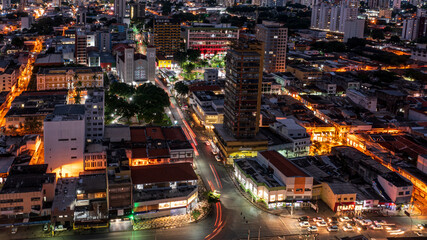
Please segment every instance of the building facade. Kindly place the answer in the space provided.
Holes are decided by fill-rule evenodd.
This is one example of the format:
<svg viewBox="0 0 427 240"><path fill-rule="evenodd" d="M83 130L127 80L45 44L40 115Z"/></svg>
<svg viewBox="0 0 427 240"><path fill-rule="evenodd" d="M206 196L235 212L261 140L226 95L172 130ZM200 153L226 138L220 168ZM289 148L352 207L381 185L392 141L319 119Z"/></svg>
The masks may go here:
<svg viewBox="0 0 427 240"><path fill-rule="evenodd" d="M37 91L45 90L66 89L74 89L77 83L81 81L81 87L86 88L98 87L103 87L103 70L99 67L55 67L51 68L40 68L36 76L37 80Z"/></svg>
<svg viewBox="0 0 427 240"><path fill-rule="evenodd" d="M266 21L261 24L257 24L256 29L256 39L264 43L264 71L271 73L274 72L286 72L286 62L287 40L287 28L284 28L282 24Z"/></svg>
<svg viewBox="0 0 427 240"><path fill-rule="evenodd" d="M179 49L180 41L180 37L181 27L179 22L171 19L162 17L159 17L154 20L154 32L153 44L157 49L157 53L164 55L166 57L173 57L173 54Z"/></svg>
<svg viewBox="0 0 427 240"><path fill-rule="evenodd" d="M250 42L244 42L237 43L227 52L226 61L226 78L225 89L224 112L224 127L230 131L235 138L251 138L255 136L259 130L259 126L261 99L261 91L264 55L264 51L262 43L255 41Z"/></svg>
<svg viewBox="0 0 427 240"><path fill-rule="evenodd" d="M239 29L229 24L204 24L196 23L191 26L185 27L185 39L186 49L196 49L200 50L203 58L209 58L217 55L221 57L225 55L230 46L232 42L239 39Z"/></svg>

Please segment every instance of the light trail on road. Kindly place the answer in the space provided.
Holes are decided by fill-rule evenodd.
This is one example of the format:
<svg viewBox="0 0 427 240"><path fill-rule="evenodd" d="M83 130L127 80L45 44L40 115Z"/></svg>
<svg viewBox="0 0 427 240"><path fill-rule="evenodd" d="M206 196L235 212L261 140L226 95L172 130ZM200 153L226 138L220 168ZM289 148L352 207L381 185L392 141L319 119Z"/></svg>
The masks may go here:
<svg viewBox="0 0 427 240"><path fill-rule="evenodd" d="M218 186L218 188L222 189L222 184L220 179L215 168L211 163L210 166L210 167L215 178L216 182Z"/></svg>

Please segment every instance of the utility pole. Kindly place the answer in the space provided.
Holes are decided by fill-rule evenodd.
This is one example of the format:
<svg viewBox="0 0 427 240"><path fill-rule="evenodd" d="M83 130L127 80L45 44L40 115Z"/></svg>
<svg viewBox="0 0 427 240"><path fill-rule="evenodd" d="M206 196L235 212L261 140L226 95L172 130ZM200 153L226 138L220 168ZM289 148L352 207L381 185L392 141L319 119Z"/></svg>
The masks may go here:
<svg viewBox="0 0 427 240"><path fill-rule="evenodd" d="M250 240L250 229L248 229L248 240Z"/></svg>
<svg viewBox="0 0 427 240"><path fill-rule="evenodd" d="M260 240L260 234L261 226L259 226L258 236L258 240Z"/></svg>

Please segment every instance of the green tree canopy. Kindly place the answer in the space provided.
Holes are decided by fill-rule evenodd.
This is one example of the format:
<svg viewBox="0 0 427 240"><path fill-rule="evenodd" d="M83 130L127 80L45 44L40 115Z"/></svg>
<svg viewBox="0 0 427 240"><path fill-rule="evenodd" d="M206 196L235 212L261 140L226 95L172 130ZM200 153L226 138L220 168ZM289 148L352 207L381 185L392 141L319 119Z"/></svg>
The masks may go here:
<svg viewBox="0 0 427 240"><path fill-rule="evenodd" d="M125 83L121 82L112 82L110 86L110 92L111 94L115 94L119 96L124 98L128 98L132 96L133 95L135 91L134 87Z"/></svg>
<svg viewBox="0 0 427 240"><path fill-rule="evenodd" d="M150 83L145 83L137 88L134 97L134 102L137 109L138 118L142 118L145 122L149 124L155 122L162 122L164 113L164 108L169 106L170 104L169 96L167 94L164 90Z"/></svg>
<svg viewBox="0 0 427 240"><path fill-rule="evenodd" d="M181 95L187 95L189 91L189 89L187 85L182 81L178 81L180 82L175 83L174 87L178 94Z"/></svg>

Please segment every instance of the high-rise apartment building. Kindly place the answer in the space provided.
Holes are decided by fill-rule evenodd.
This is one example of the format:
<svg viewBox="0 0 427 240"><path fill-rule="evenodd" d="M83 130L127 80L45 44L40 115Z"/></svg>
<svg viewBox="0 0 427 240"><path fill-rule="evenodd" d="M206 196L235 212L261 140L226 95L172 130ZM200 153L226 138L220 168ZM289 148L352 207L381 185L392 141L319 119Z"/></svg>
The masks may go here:
<svg viewBox="0 0 427 240"><path fill-rule="evenodd" d="M75 41L75 63L85 65L87 64L87 36L80 30L76 30Z"/></svg>
<svg viewBox="0 0 427 240"><path fill-rule="evenodd" d="M313 7L311 19L311 28L316 29L327 31L343 33L344 35L344 41L350 38L354 37L363 38L364 31L363 33L364 27L361 32L360 26L364 24L364 20L360 21L358 19L358 12L359 0L342 0L339 4L335 3L323 2L319 3L318 1Z"/></svg>
<svg viewBox="0 0 427 240"><path fill-rule="evenodd" d="M368 7L371 9L385 9L389 8L389 3L391 3L387 0L368 0Z"/></svg>
<svg viewBox="0 0 427 240"><path fill-rule="evenodd" d="M118 23L122 23L124 18L126 14L126 0L115 0L114 3L114 15L116 16L117 20Z"/></svg>
<svg viewBox="0 0 427 240"><path fill-rule="evenodd" d="M264 57L264 52L263 43L254 40L245 42L238 42L227 52L226 61L226 78L225 89L224 112L224 127L231 132L234 137L239 139L254 138L259 129L262 78Z"/></svg>
<svg viewBox="0 0 427 240"><path fill-rule="evenodd" d="M145 3L141 2L138 2L130 4L130 18L131 20L135 20L144 18L145 14Z"/></svg>
<svg viewBox="0 0 427 240"><path fill-rule="evenodd" d="M412 41L422 37L426 37L427 35L427 18L425 17L418 17L417 15L417 17L409 19L405 19L403 22L402 27L403 25L401 38L404 40L410 40Z"/></svg>
<svg viewBox="0 0 427 240"><path fill-rule="evenodd" d="M90 142L102 140L104 135L104 90L101 88L94 88L88 90L87 95L85 101L85 107L86 129L86 142Z"/></svg>
<svg viewBox="0 0 427 240"><path fill-rule="evenodd" d="M159 17L154 20L154 40L153 45L157 47L157 52L167 57L172 57L175 52L179 49L180 39L180 21L175 21L171 19L163 17Z"/></svg>
<svg viewBox="0 0 427 240"><path fill-rule="evenodd" d="M264 70L269 73L274 72L285 72L286 68L286 61L287 39L287 28L284 28L282 24L267 21L263 21L262 24L258 24L256 27L256 39L264 43Z"/></svg>
<svg viewBox="0 0 427 240"><path fill-rule="evenodd" d="M9 9L10 9L11 5L11 0L2 0L2 10Z"/></svg>

